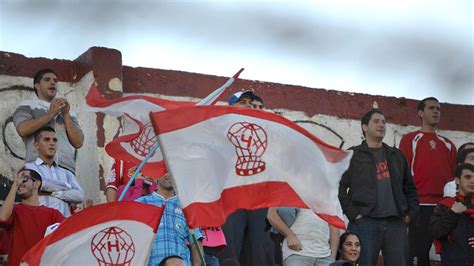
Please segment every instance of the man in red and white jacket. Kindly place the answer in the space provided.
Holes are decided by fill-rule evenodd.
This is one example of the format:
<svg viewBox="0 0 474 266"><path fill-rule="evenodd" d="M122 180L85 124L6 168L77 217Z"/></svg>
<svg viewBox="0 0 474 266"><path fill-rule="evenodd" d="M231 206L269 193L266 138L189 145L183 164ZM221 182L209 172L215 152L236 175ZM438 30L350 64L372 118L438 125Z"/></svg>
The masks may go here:
<svg viewBox="0 0 474 266"><path fill-rule="evenodd" d="M137 169L138 168L136 164L127 161L119 160L115 160L111 170L106 179L107 183L105 193L107 202L113 202L117 201L129 181ZM139 173L138 175L124 196L123 201L133 201L139 197L152 193L157 187L156 181L150 178L148 178Z"/></svg>
<svg viewBox="0 0 474 266"><path fill-rule="evenodd" d="M437 134L436 130L439 124L441 114L439 101L433 97L429 97L420 101L418 105L418 115L422 122L421 129L407 134L402 137L399 148L405 156L410 166L419 197L420 207L419 215L415 222L411 223L409 229L409 251L410 263L414 265L429 265L429 253L433 240L429 230L429 221L436 204L442 200L443 196L443 189L446 183L453 180L453 176L456 165L456 147L450 140Z"/></svg>

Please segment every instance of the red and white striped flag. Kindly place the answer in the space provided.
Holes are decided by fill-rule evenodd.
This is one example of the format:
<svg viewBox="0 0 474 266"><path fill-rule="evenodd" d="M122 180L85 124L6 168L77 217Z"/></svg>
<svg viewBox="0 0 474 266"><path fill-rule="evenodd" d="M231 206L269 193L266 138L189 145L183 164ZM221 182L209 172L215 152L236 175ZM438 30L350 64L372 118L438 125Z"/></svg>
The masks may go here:
<svg viewBox="0 0 474 266"><path fill-rule="evenodd" d="M329 223L340 228L345 228L342 211L338 198L338 189L341 176L348 167L353 151L346 151L330 146L286 118L272 113L249 109L219 106L188 107L151 114L151 120L158 135L168 168L174 180L176 189L187 219L191 227L213 227L222 225L229 214L238 209L253 209L277 206L293 206L311 209Z"/></svg>
<svg viewBox="0 0 474 266"><path fill-rule="evenodd" d="M163 207L157 207L152 205L135 202L115 202L100 205L85 209L73 215L67 219L54 231L38 243L23 256L21 265L146 265L151 247L163 212Z"/></svg>
<svg viewBox="0 0 474 266"><path fill-rule="evenodd" d="M131 162L138 165L145 159L146 155L150 152L157 142L157 138L150 121L149 113L162 111L168 109L173 109L185 106L198 105L214 105L220 97L233 83L244 69L242 68L222 86L197 103L174 101L140 95L127 96L115 99L107 99L99 92L94 82L86 96L84 109L88 111L99 112L118 117L123 117L123 130L118 137L107 144L105 148L107 153L112 157L117 159ZM166 171L161 152L157 151L148 161L142 169L142 171L146 176L153 177L161 177Z"/></svg>

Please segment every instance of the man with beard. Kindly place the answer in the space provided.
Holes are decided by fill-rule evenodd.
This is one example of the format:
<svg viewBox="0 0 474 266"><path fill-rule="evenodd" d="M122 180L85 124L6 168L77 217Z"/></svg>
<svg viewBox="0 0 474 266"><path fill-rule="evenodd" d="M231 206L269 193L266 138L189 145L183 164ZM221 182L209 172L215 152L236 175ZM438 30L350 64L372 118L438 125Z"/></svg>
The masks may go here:
<svg viewBox="0 0 474 266"><path fill-rule="evenodd" d="M55 209L49 208L41 205L38 199L38 193L42 184L41 176L35 170L27 170L22 168L14 178L14 181L7 197L4 202L0 212L0 226L6 229L12 240L11 247L8 257L8 265L19 265L21 259L24 254L44 237L46 229L49 225L64 221L63 215ZM21 203L15 204L14 202L16 193L21 199Z"/></svg>
<svg viewBox="0 0 474 266"><path fill-rule="evenodd" d="M184 265L188 266L195 265L201 265L200 257L196 246L189 231L185 217L168 174L158 179L158 186L156 191L148 195L139 198L135 201L162 207L161 206L165 207L157 233L155 237L148 261L148 265ZM196 239L202 239L202 234L199 229L194 229ZM191 244L191 254L187 243ZM199 240L199 245L201 245Z"/></svg>
<svg viewBox="0 0 474 266"><path fill-rule="evenodd" d="M447 138L437 134L436 130L439 124L441 113L439 101L433 97L423 99L419 102L417 115L421 120L421 129L407 134L402 137L399 147L403 154L404 154L411 169L411 173L419 195L420 211L418 218L409 225L409 249L410 263L414 265L429 265L429 252L432 245L433 239L429 231L429 226L430 218L435 207L443 198L443 188L449 181L453 180L453 176L456 165L456 146Z"/></svg>
<svg viewBox="0 0 474 266"><path fill-rule="evenodd" d="M80 148L83 144L84 137L75 114L70 111L70 104L65 98L56 98L57 88L57 74L51 69L42 69L35 74L34 79L34 86L35 92L38 98L34 100L27 100L20 103L13 115L13 121L17 131L24 141L26 149L26 162L32 162L39 156L34 146L34 132L44 126L49 126L55 129L58 135L58 150L56 156L56 161L62 166L75 173L75 149Z"/></svg>

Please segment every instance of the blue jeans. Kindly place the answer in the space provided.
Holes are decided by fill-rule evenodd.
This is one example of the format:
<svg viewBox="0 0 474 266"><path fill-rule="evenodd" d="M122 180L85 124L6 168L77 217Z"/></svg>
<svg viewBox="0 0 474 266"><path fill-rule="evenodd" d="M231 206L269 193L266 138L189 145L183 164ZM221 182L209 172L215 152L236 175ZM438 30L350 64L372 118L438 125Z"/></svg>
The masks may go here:
<svg viewBox="0 0 474 266"><path fill-rule="evenodd" d="M401 217L377 218L363 217L361 218L349 223L348 230L359 235L361 246L361 252L359 260L360 265L377 265L377 260L381 250L384 261L384 265L389 266L391 265L398 266L408 265L408 239L407 226Z"/></svg>
<svg viewBox="0 0 474 266"><path fill-rule="evenodd" d="M207 266L220 266L219 261L217 257L211 255L205 254L205 261Z"/></svg>
<svg viewBox="0 0 474 266"><path fill-rule="evenodd" d="M284 265L287 266L327 266L334 261L331 257L331 256L321 258L317 258L300 255L294 254L289 256L284 260Z"/></svg>

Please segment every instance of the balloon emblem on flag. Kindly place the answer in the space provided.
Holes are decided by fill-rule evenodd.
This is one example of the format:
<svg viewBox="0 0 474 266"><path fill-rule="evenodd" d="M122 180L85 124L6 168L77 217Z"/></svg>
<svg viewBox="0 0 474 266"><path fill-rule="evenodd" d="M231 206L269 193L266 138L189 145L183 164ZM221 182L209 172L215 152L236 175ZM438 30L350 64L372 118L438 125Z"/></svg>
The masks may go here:
<svg viewBox="0 0 474 266"><path fill-rule="evenodd" d="M231 143L235 146L237 157L235 167L237 175L242 176L249 176L261 173L266 169L266 163L261 159L267 147L267 135L264 129L260 126L256 124L245 122L239 122L232 125L228 130L227 137Z"/></svg>
<svg viewBox="0 0 474 266"><path fill-rule="evenodd" d="M132 148L136 153L137 154L143 157L147 157L146 156L153 148L158 141L158 137L157 137L152 125L151 122L144 124L144 128L141 133L136 139L132 140L130 144Z"/></svg>
<svg viewBox="0 0 474 266"><path fill-rule="evenodd" d="M94 256L97 260L100 265L130 265L133 258L135 254L135 246L132 237L124 230L118 227L113 226L104 229L93 236L91 243L91 250Z"/></svg>

